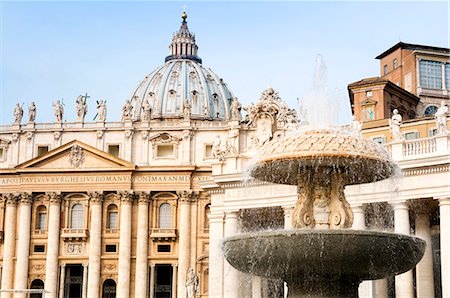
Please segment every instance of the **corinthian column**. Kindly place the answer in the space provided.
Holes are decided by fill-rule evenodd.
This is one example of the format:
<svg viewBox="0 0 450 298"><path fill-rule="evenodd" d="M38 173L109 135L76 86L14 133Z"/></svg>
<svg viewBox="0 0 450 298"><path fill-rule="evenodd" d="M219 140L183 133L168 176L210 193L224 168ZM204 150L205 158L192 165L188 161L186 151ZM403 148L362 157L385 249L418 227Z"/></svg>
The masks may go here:
<svg viewBox="0 0 450 298"><path fill-rule="evenodd" d="M60 209L61 195L56 193L46 193L47 197L49 200L49 208L48 231L47 249L46 264L45 287L48 292L45 296L49 298L57 298L58 280L58 265L59 243L60 221Z"/></svg>
<svg viewBox="0 0 450 298"><path fill-rule="evenodd" d="M135 298L146 298L148 290L148 224L149 220L148 215L148 209L149 197L147 193L143 192L139 194L138 201L138 219L136 255L136 262L135 285Z"/></svg>
<svg viewBox="0 0 450 298"><path fill-rule="evenodd" d="M117 297L129 297L130 287L130 269L131 247L131 222L132 200L133 197L132 192L121 192L120 219L120 238L119 247L118 278Z"/></svg>
<svg viewBox="0 0 450 298"><path fill-rule="evenodd" d="M400 202L393 204L394 216L394 229L396 233L402 233L400 234L410 235L409 208L405 202ZM412 270L403 273L395 276L395 292L397 297L414 297L413 278Z"/></svg>
<svg viewBox="0 0 450 298"><path fill-rule="evenodd" d="M225 260L224 265L224 272L223 276L224 288L224 297L231 298L239 298L239 272L234 268ZM237 212L227 212L225 218L225 237L233 236L233 235L237 234L238 228L238 217Z"/></svg>
<svg viewBox="0 0 450 298"><path fill-rule="evenodd" d="M101 230L102 212L102 208L103 194L100 192L93 192L89 194L90 198L91 220L90 224L89 249L89 259L88 263L89 273L87 277L88 286L87 293L87 297L95 298L99 297L100 291L100 281L101 259ZM83 271L88 270L85 266Z"/></svg>
<svg viewBox="0 0 450 298"><path fill-rule="evenodd" d="M31 211L32 196L28 193L20 193L20 218L18 238L17 253L16 269L15 274L15 283L14 285L15 289L27 289L28 279L29 250L30 244ZM24 293L19 293L14 295L17 297L24 297L27 295Z"/></svg>
<svg viewBox="0 0 450 298"><path fill-rule="evenodd" d="M178 273L178 292L177 298L185 298L185 289L186 275L189 268L190 252L190 232L191 228L190 219L190 205L192 198L193 194L191 190L181 191L177 193L179 197L180 211L179 238L179 242Z"/></svg>
<svg viewBox="0 0 450 298"><path fill-rule="evenodd" d="M14 264L13 261L15 249L16 226L17 202L17 197L12 194L7 194L2 197L6 200L5 221L4 246L3 249L3 265L1 285L1 289L13 289L13 268ZM2 293L1 296L3 298L7 298L11 297L11 293Z"/></svg>

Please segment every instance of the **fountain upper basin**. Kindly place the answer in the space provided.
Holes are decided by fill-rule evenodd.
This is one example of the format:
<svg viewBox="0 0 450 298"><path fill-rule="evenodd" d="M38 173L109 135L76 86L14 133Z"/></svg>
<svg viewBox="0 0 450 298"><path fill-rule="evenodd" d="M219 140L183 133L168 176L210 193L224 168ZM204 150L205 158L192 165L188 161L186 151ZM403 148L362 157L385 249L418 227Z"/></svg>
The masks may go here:
<svg viewBox="0 0 450 298"><path fill-rule="evenodd" d="M343 279L359 282L362 280L379 279L406 272L417 264L424 254L426 242L419 238L405 235L374 231L352 230L328 230L294 229L292 230L266 231L234 236L225 239L222 248L226 259L234 267L243 272L268 278L281 279L287 282L312 279L328 279L332 280Z"/></svg>
<svg viewBox="0 0 450 298"><path fill-rule="evenodd" d="M344 180L345 184L356 184L373 182L385 179L396 173L397 167L383 147L375 142L352 135L330 130L311 130L297 136L289 136L281 137L265 144L261 151L261 158L250 172L252 177L264 181L285 184L296 185L309 174L325 177L333 171L339 174Z"/></svg>

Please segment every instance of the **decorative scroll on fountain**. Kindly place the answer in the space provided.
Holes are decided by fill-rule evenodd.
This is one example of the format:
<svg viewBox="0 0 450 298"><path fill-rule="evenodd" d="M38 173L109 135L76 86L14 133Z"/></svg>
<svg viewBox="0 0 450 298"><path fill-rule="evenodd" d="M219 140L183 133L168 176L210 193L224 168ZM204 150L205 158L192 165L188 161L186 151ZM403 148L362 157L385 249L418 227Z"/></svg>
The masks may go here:
<svg viewBox="0 0 450 298"><path fill-rule="evenodd" d="M381 146L369 140L362 139L356 136L332 130L312 130L297 136L289 136L276 139L266 143L262 148L261 158L250 173L254 178L264 181L283 184L298 185L298 200L295 206L293 220L293 230L268 231L238 235L225 239L222 247L226 258L230 264L240 271L264 277L284 280L288 284L289 292L288 297L358 297L358 285L362 280L379 279L405 272L413 268L423 255L426 242L416 237L391 233L361 230L350 230L353 220L353 214L344 194L345 185L368 183L385 179L395 174L396 166Z"/></svg>

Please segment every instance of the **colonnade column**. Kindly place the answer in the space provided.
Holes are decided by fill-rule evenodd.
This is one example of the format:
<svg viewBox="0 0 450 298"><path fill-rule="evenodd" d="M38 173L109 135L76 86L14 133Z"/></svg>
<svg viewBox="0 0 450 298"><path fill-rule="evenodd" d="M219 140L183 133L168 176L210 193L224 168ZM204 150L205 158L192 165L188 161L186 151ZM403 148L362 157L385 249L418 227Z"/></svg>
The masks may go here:
<svg viewBox="0 0 450 298"><path fill-rule="evenodd" d="M148 241L149 221L148 210L149 196L147 193L141 192L138 198L138 212L137 233L136 256L135 290L135 297L140 298L145 298L147 294L148 290L147 286L148 284ZM154 273L151 276L152 280L154 277Z"/></svg>
<svg viewBox="0 0 450 298"><path fill-rule="evenodd" d="M13 289L13 271L14 261L13 261L15 250L16 225L17 203L17 197L12 194L7 194L2 197L6 200L5 219L4 244L3 249L3 265L1 285L1 289ZM7 298L11 297L11 293L1 293L1 298Z"/></svg>
<svg viewBox="0 0 450 298"><path fill-rule="evenodd" d="M410 230L409 209L406 202L398 202L393 204L392 204L394 212L394 229L396 233L402 233L400 234L410 235ZM414 297L413 278L413 274L412 269L402 274L395 276L395 292L397 297Z"/></svg>
<svg viewBox="0 0 450 298"><path fill-rule="evenodd" d="M59 298L64 298L64 294L65 278L65 269L66 265L64 264L63 263L60 267L60 277L59 294Z"/></svg>
<svg viewBox="0 0 450 298"><path fill-rule="evenodd" d="M16 266L14 288L17 289L28 289L28 274L30 239L31 217L31 213L32 195L28 193L20 193L20 209L19 214L20 217L18 239L17 252ZM18 293L13 296L16 297L26 297L26 293Z"/></svg>
<svg viewBox="0 0 450 298"><path fill-rule="evenodd" d="M209 297L223 297L223 272L224 260L223 255L220 248L220 242L223 237L224 214L222 212L218 212L217 213L213 206L209 215L209 240L210 248L209 259L209 282L208 280L209 290L208 288Z"/></svg>
<svg viewBox="0 0 450 298"><path fill-rule="evenodd" d="M429 214L433 206L424 200L414 201L415 223L415 235L426 241L426 246L424 255L416 266L416 278L417 298L434 298L434 285L433 262L433 258L432 256L433 252L431 235Z"/></svg>
<svg viewBox="0 0 450 298"><path fill-rule="evenodd" d="M129 297L130 287L130 279L131 245L131 224L132 204L133 194L130 192L121 192L120 219L120 232L119 251L118 274L118 278L117 297Z"/></svg>
<svg viewBox="0 0 450 298"><path fill-rule="evenodd" d="M450 297L450 198L440 198L439 201L440 223L440 241L441 263L442 297Z"/></svg>
<svg viewBox="0 0 450 298"><path fill-rule="evenodd" d="M177 193L179 197L180 211L179 241L179 248L178 271L178 281L177 298L185 298L186 291L185 290L186 275L189 268L190 258L190 234L191 226L190 222L191 218L190 217L191 212L190 204L192 197L193 192L190 190L186 191L180 191Z"/></svg>
<svg viewBox="0 0 450 298"><path fill-rule="evenodd" d="M58 193L47 193L46 195L49 201L48 233L47 248L46 263L45 284L44 282L45 288L48 292L45 296L47 298L56 298L58 290L58 264L59 246L60 224L60 211L61 195Z"/></svg>
<svg viewBox="0 0 450 298"><path fill-rule="evenodd" d="M224 297L231 298L239 298L239 272L234 268L225 260L224 267L223 284L224 282ZM225 216L225 225L224 229L225 231L225 237L233 236L233 235L237 234L238 228L238 216L237 212L227 212Z"/></svg>
<svg viewBox="0 0 450 298"><path fill-rule="evenodd" d="M353 222L352 229L357 230L364 230L366 229L365 218L365 213L362 204L358 205L352 205L351 207L353 214ZM366 298L373 297L372 291L373 293L373 281L362 281L359 286L358 289L359 297L368 297Z"/></svg>
<svg viewBox="0 0 450 298"><path fill-rule="evenodd" d="M87 296L91 298L95 298L99 297L100 293L100 281L101 259L101 237L102 215L102 208L103 194L100 192L93 192L89 194L90 198L89 203L90 203L91 215L90 231L89 242L89 273L87 277L87 285L88 287L87 292Z"/></svg>

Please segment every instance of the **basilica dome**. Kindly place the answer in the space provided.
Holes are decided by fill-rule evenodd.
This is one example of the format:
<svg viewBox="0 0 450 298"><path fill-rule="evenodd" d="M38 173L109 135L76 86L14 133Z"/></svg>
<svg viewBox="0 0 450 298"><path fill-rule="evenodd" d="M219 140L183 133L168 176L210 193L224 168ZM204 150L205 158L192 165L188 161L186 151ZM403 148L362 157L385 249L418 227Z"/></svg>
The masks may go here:
<svg viewBox="0 0 450 298"><path fill-rule="evenodd" d="M169 46L170 54L165 60L165 64L155 70L144 78L134 92L131 99L134 103L135 111L135 118L139 119L142 107L147 101L151 108L151 118L175 118L188 116L193 119L228 120L233 95L223 80L216 75L212 70L204 67L201 59L197 55L198 48L195 42L195 35L188 30L186 19L187 15L183 12L181 28L173 36L171 45Z"/></svg>

